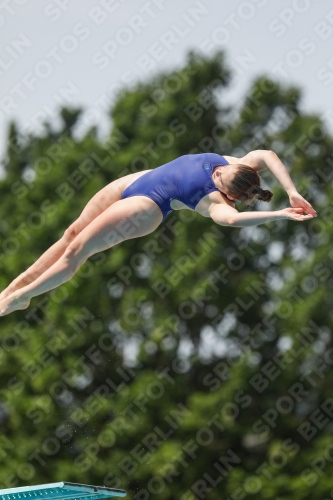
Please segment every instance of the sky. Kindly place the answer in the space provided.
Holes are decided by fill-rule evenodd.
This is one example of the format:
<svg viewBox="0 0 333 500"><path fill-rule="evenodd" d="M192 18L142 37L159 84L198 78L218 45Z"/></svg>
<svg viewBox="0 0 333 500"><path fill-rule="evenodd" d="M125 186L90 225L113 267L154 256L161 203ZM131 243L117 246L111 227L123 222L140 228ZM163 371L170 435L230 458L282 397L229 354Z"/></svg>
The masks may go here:
<svg viewBox="0 0 333 500"><path fill-rule="evenodd" d="M143 81L161 71L178 68L184 64L189 50L194 50L206 56L212 55L218 50L225 51L227 62L234 75L229 89L225 94L226 104L237 106L255 77L265 74L288 85L298 85L302 90L302 109L307 112L320 114L333 134L333 2L329 0L115 0L3 0L0 6L0 24L2 39L0 50L0 158L4 156L9 121L15 120L21 132L42 134L44 120L49 121L56 129L59 125L59 108L65 105L69 107L83 107L84 111L77 129L78 136L95 124L101 139L106 138L110 128L109 109L114 101L117 90L137 81Z"/></svg>

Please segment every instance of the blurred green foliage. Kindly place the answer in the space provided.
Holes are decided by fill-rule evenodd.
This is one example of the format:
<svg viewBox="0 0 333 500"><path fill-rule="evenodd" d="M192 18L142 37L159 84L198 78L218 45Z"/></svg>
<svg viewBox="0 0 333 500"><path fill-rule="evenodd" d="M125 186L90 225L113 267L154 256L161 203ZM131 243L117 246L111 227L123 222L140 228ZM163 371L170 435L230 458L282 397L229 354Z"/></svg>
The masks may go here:
<svg viewBox="0 0 333 500"><path fill-rule="evenodd" d="M110 111L112 129L108 141L98 141L94 127L78 140L74 131L84 110L61 109L62 129L57 131L45 123L45 136L21 137L15 122L9 125L5 172L0 184L1 288L26 269L59 237L97 191L118 177L143 169L154 168L184 154L208 151L239 157L254 149L273 149L290 170L295 184L318 211L319 218L303 223L283 221L245 229L221 227L191 211L173 212L155 233L117 246L90 259L70 282L44 296L34 298L29 309L1 318L0 484L5 487L65 480L125 488L129 498L169 500L174 499L333 499L332 378L332 307L333 289L332 212L333 140L319 117L300 112L300 89L283 86L263 76L255 81L236 110L227 105L223 94L232 77L221 51L208 60L191 51L184 67L123 90ZM288 206L287 196L268 172L263 173L264 181L275 191L271 209ZM237 203L238 210L249 209Z"/></svg>

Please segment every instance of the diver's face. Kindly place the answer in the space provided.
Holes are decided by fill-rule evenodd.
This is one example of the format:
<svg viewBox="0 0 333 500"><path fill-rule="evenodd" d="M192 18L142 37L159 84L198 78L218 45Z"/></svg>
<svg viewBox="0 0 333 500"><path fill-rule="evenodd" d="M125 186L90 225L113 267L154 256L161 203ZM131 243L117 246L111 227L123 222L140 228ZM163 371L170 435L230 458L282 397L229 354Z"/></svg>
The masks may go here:
<svg viewBox="0 0 333 500"><path fill-rule="evenodd" d="M213 180L215 185L220 191L226 195L228 199L232 200L236 199L228 193L228 186L232 181L235 175L235 166L231 164L219 167L214 170L213 175Z"/></svg>

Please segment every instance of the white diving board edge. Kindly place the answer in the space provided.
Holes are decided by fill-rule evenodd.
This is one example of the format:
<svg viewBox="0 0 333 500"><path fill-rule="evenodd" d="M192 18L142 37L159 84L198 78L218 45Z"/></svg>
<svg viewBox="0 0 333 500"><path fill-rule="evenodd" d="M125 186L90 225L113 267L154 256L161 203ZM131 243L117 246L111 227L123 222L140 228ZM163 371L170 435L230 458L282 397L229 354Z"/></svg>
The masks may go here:
<svg viewBox="0 0 333 500"><path fill-rule="evenodd" d="M86 485L86 484L67 482L59 482L57 483L52 483L37 485L3 489L0 490L0 500L60 500L64 499L81 500L94 500L111 498L116 497L122 497L126 496L126 491L121 489L110 488L102 486Z"/></svg>

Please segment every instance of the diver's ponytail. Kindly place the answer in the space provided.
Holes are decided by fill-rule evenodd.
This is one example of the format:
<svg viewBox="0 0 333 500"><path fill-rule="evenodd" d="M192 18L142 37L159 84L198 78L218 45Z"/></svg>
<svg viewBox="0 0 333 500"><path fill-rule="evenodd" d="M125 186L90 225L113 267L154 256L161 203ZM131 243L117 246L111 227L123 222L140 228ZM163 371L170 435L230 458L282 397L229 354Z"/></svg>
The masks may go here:
<svg viewBox="0 0 333 500"><path fill-rule="evenodd" d="M255 191L254 189L254 194L258 195L257 196L257 200L260 201L270 202L273 196L273 193L269 190L263 190L259 185Z"/></svg>

